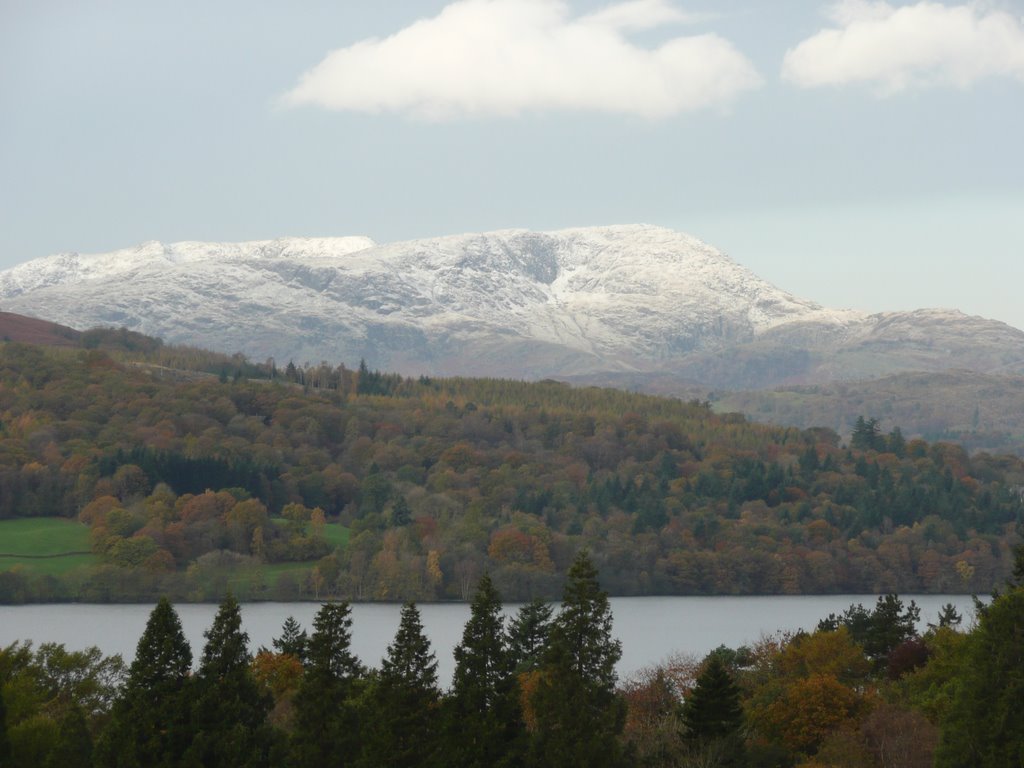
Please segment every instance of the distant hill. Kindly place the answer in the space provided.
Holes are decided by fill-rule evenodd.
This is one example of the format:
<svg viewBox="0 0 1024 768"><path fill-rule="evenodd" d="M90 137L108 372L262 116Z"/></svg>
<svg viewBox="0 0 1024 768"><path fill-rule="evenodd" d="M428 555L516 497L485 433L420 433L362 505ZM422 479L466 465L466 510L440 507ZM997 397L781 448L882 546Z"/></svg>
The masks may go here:
<svg viewBox="0 0 1024 768"><path fill-rule="evenodd" d="M48 321L13 313L0 311L0 340L42 345L49 346L77 346L81 335L79 331L72 328Z"/></svg>
<svg viewBox="0 0 1024 768"><path fill-rule="evenodd" d="M857 417L866 413L878 418L883 429L888 430L898 426L905 434L958 442L973 451L1012 452L1024 455L1024 376L1004 374L983 374L972 371L958 370L938 373L902 373L871 380L779 388L770 390L723 393L715 399L715 410L743 412L758 421L799 427L826 426L848 436Z"/></svg>

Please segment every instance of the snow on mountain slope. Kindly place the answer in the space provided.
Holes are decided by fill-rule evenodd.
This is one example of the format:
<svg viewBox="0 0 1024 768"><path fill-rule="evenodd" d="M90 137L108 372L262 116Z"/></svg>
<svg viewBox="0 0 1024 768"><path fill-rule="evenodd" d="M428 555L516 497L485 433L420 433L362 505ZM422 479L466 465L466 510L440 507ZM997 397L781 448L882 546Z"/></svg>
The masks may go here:
<svg viewBox="0 0 1024 768"><path fill-rule="evenodd" d="M0 296L11 297L50 286L130 275L140 269L158 269L204 261L224 262L245 259L270 258L295 254L312 257L321 256L338 256L374 246L373 240L365 237L342 237L338 238L288 238L271 241L255 241L243 243L218 243L182 242L166 245L153 240L134 247L101 254L62 253L30 261L0 273Z"/></svg>
<svg viewBox="0 0 1024 768"><path fill-rule="evenodd" d="M728 385L735 360L748 360L747 379L766 367L778 370L765 380L778 380L786 360L798 360L808 378L829 367L818 359L850 345L898 353L900 338L923 326L916 318L871 320L861 312L831 310L792 295L757 277L716 249L688 235L653 226L631 225L570 229L546 233L512 230L376 245L367 238L296 238L244 243L149 243L103 255L62 254L32 261L0 273L0 308L84 328L97 325L123 326L175 342L243 352L252 358L355 364L363 357L372 366L409 373L494 375L532 377L668 371L718 386Z"/></svg>
<svg viewBox="0 0 1024 768"><path fill-rule="evenodd" d="M790 320L819 318L841 322L841 317L775 288L695 238L658 227L619 226L540 233L509 231L448 237L375 246L365 238L299 239L233 244L153 243L100 255L61 254L27 263L0 274L0 297L3 307L79 326L119 324L177 342L212 344L223 349L238 349L252 356L352 362L364 356L375 364L438 370L449 359L458 371L471 368L473 354L500 361L503 343L515 342L517 360L545 370L563 357L577 358L572 367L646 368L649 361L742 338Z"/></svg>

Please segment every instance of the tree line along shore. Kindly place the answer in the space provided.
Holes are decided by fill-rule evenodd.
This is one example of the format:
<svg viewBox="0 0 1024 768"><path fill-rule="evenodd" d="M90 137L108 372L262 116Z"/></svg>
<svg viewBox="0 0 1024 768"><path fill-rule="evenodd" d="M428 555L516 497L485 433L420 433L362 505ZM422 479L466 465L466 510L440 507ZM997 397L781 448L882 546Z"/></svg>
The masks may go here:
<svg viewBox="0 0 1024 768"><path fill-rule="evenodd" d="M196 664L171 601L162 598L152 611L130 667L94 648L72 653L60 645L17 642L0 651L0 765L16 768L96 766L541 766L545 767L744 766L885 768L889 766L1017 766L1024 746L1024 645L1024 550L1020 547L1009 584L986 605L977 603L978 620L968 628L950 605L920 634L918 607L891 594L822 619L814 631L770 636L749 647L716 649L702 659L679 655L621 681L614 670L622 650L612 634L613 615L590 555L581 551L571 564L559 608L535 599L506 622L493 580L485 574L476 585L449 689L438 686L437 664L414 603L404 604L397 632L378 668L367 668L351 653L351 609L345 601L324 603L309 633L289 617L271 647L250 652L236 599L223 600Z"/></svg>

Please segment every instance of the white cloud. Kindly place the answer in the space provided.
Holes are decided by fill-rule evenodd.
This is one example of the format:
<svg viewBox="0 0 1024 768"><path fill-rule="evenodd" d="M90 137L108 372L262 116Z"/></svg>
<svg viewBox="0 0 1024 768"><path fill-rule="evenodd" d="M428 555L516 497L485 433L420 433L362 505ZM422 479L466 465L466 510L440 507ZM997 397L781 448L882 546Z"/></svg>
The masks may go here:
<svg viewBox="0 0 1024 768"><path fill-rule="evenodd" d="M832 6L829 15L837 27L824 29L786 52L782 69L783 78L803 87L846 84L858 82L873 83L884 93L892 93L912 87L945 85L964 88L983 78L994 76L1009 76L1024 81L1024 25L1022 19L992 6L976 2L950 6L926 0L909 5L897 6L873 0L844 0Z"/></svg>
<svg viewBox="0 0 1024 768"><path fill-rule="evenodd" d="M676 37L655 48L642 48L626 37L629 32L694 20L664 0L635 0L616 4L590 15L573 18L565 0L459 0L445 7L436 17L417 22L384 39L368 39L329 53L319 64L305 74L284 99L288 105L311 104L337 110L402 113L426 119L447 119L478 115L515 115L526 111L583 110L631 114L657 119L687 110L726 105L741 91L755 87L762 81L752 64L725 39L712 34Z"/></svg>

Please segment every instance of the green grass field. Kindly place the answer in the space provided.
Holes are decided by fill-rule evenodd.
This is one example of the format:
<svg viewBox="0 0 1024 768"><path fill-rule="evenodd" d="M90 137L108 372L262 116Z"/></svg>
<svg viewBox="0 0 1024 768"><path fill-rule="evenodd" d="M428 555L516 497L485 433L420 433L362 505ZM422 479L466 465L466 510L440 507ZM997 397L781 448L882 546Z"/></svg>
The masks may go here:
<svg viewBox="0 0 1024 768"><path fill-rule="evenodd" d="M61 576L69 572L82 568L87 568L99 564L100 560L98 556L91 554L72 554L51 557L35 558L0 556L0 572L17 569L24 574L38 575Z"/></svg>
<svg viewBox="0 0 1024 768"><path fill-rule="evenodd" d="M315 564L314 562L284 562L286 563L263 564L233 571L227 579L227 586L234 593L248 599L254 598L265 599L277 587L279 579L286 575L290 577L297 588L305 583Z"/></svg>
<svg viewBox="0 0 1024 768"><path fill-rule="evenodd" d="M37 556L59 555L69 553L88 553L90 549L89 527L81 523L63 518L19 518L0 521L0 554L8 555Z"/></svg>
<svg viewBox="0 0 1024 768"><path fill-rule="evenodd" d="M83 524L63 518L20 518L0 521L0 572L17 568L25 574L60 576L78 569L91 567L100 563L100 557L90 553L89 528ZM261 581L271 588L282 574L290 574L301 583L316 564L311 562L291 562L262 565L258 570L240 572L231 576L232 587L240 589ZM324 539L332 548L347 546L350 533L349 529L335 522L324 526ZM275 524L282 524L281 519L274 519Z"/></svg>
<svg viewBox="0 0 1024 768"><path fill-rule="evenodd" d="M350 529L337 523L328 523L324 526L323 537L327 544L334 548L339 546L343 548L348 544L350 533ZM282 517L272 517L270 519L273 524L280 528L284 528L288 525L288 521ZM310 527L308 524L306 528L306 533L310 534Z"/></svg>
<svg viewBox="0 0 1024 768"><path fill-rule="evenodd" d="M350 533L350 529L334 522L324 525L324 540L332 547L346 547L349 541Z"/></svg>
<svg viewBox="0 0 1024 768"><path fill-rule="evenodd" d="M98 562L98 558L90 552L89 528L78 522L62 518L20 518L0 521L0 570L10 570L18 566L24 572L45 575L61 575L75 569L92 565Z"/></svg>

